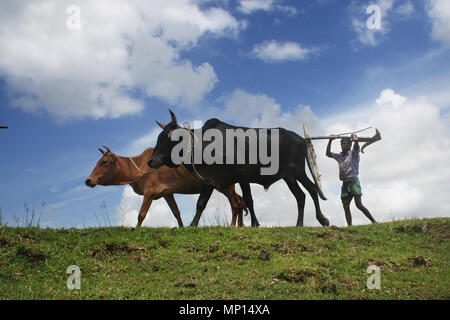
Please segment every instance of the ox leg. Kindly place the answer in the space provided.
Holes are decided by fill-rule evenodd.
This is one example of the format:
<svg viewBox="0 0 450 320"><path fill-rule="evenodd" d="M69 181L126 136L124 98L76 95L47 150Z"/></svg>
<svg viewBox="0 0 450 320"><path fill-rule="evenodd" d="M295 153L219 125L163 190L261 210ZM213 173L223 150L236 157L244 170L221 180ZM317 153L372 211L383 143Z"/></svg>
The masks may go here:
<svg viewBox="0 0 450 320"><path fill-rule="evenodd" d="M239 223L238 221L239 227L243 225L242 219L242 215L243 207L241 203L242 199L235 191L235 187L236 186L232 185L231 186L224 190L218 190L220 191L228 198L232 211L232 218L231 225L229 225L233 227L236 226L236 220L238 217Z"/></svg>
<svg viewBox="0 0 450 320"><path fill-rule="evenodd" d="M306 198L305 194L301 189L298 184L296 180L290 177L288 178L284 178L284 180L295 197L297 202L298 212L297 226L303 226L304 213L305 199Z"/></svg>
<svg viewBox="0 0 450 320"><path fill-rule="evenodd" d="M327 218L323 215L321 211L319 202L318 195L315 184L311 181L303 170L303 173L297 174L296 179L303 185L310 195L314 202L316 214L316 218L322 226L328 226L329 222Z"/></svg>
<svg viewBox="0 0 450 320"><path fill-rule="evenodd" d="M238 199L240 206L240 208L238 214L238 226L244 226L243 219L243 211L245 211L247 216L248 212L248 208L246 206L244 199L236 193L237 194L235 194Z"/></svg>
<svg viewBox="0 0 450 320"><path fill-rule="evenodd" d="M169 206L173 214L177 220L179 228L184 226L181 217L180 212L178 208L177 204L174 198L173 194L165 196L164 197L164 198Z"/></svg>
<svg viewBox="0 0 450 320"><path fill-rule="evenodd" d="M250 184L247 182L239 182L241 188L243 193L243 197L247 207L249 209L251 217L251 223L252 227L258 227L259 223L255 214L253 204L253 200L252 198Z"/></svg>
<svg viewBox="0 0 450 320"><path fill-rule="evenodd" d="M138 218L138 222L136 227L140 227L142 224L146 216L151 204L153 200L153 198L149 195L144 195L143 203L142 204L139 213Z"/></svg>
<svg viewBox="0 0 450 320"><path fill-rule="evenodd" d="M201 188L201 192L197 202L196 213L194 218L190 225L192 227L197 227L201 216L209 200L214 189L214 187L210 185L203 184Z"/></svg>

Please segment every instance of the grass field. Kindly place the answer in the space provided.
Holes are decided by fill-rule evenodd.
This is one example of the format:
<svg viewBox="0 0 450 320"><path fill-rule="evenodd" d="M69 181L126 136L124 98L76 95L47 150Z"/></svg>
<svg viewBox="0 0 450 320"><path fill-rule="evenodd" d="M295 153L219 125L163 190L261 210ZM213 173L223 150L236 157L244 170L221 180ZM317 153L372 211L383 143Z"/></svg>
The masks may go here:
<svg viewBox="0 0 450 320"><path fill-rule="evenodd" d="M142 228L137 230L121 227L78 229L52 229L0 227L0 299L376 299L450 299L450 242L450 218L410 220L345 228L329 227L242 228L210 227L174 229L166 228ZM81 270L81 289L67 289L67 268L76 264ZM367 269L369 265L379 265L381 289L368 289L366 285L369 275Z"/></svg>

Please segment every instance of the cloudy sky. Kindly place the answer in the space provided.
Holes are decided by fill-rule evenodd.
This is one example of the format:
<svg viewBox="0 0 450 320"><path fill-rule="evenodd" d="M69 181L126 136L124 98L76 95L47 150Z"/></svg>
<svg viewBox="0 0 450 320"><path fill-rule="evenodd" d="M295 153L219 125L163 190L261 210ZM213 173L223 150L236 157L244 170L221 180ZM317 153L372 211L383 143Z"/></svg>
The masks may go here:
<svg viewBox="0 0 450 320"><path fill-rule="evenodd" d="M154 120L166 122L170 119L167 109L172 108L180 121L204 121L214 116L232 124L262 127L284 127L302 134L302 124L307 123L311 136L352 131L371 126L380 130L383 140L369 147L361 157L360 178L363 189L363 202L377 220L450 216L450 115L450 0L318 0L300 1L276 0L216 1L212 0L92 1L72 0L12 1L0 2L0 125L8 125L8 129L0 129L0 208L2 221L12 225L23 219L26 209L42 212L41 227L77 227L103 225L135 225L141 200L128 186L86 188L84 182L100 156L97 148L105 144L119 155L132 156L155 144L159 130ZM257 217L263 226L294 225L297 218L296 201L282 180L271 186L267 193L258 185L252 186ZM336 161L325 157L326 141L315 141L314 145L326 200L321 202L322 211L334 225L342 226L346 223L339 199L340 185ZM230 207L223 196L215 191L200 223L211 226L231 219ZM144 226L176 226L176 221L164 200L153 202ZM185 224L189 224L194 214L197 196L175 195ZM316 226L312 201L306 196L305 225ZM353 224L365 224L369 222L352 204ZM335 141L332 151L339 152L339 146ZM375 4L377 11L366 10ZM361 135L373 135L373 129Z"/></svg>

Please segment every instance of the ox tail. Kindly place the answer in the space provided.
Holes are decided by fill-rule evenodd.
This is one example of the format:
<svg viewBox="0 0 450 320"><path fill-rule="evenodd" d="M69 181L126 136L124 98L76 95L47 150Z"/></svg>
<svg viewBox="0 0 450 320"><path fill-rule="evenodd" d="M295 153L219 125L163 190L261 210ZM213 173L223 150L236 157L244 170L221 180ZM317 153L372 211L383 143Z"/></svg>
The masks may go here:
<svg viewBox="0 0 450 320"><path fill-rule="evenodd" d="M314 183L315 188L319 195L322 200L327 200L327 199L324 195L320 187L314 182L313 185ZM312 176L314 177L314 173L312 167L312 163L311 165L310 160L307 154L306 159L306 161L308 165L308 167ZM309 152L308 149L307 152Z"/></svg>
<svg viewBox="0 0 450 320"><path fill-rule="evenodd" d="M238 199L240 207L239 209L245 211L245 216L247 216L249 212L246 204L244 199L243 198L243 197L238 196Z"/></svg>

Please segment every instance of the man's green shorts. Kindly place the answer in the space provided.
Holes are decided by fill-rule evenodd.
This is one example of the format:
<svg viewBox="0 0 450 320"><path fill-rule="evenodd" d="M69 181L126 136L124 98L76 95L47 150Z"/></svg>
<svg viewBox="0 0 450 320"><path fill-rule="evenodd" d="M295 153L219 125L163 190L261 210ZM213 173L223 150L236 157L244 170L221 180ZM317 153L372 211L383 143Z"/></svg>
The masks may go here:
<svg viewBox="0 0 450 320"><path fill-rule="evenodd" d="M343 183L341 190L341 199L357 195L361 196L362 195L360 182L358 177L355 178L350 180L344 180Z"/></svg>

